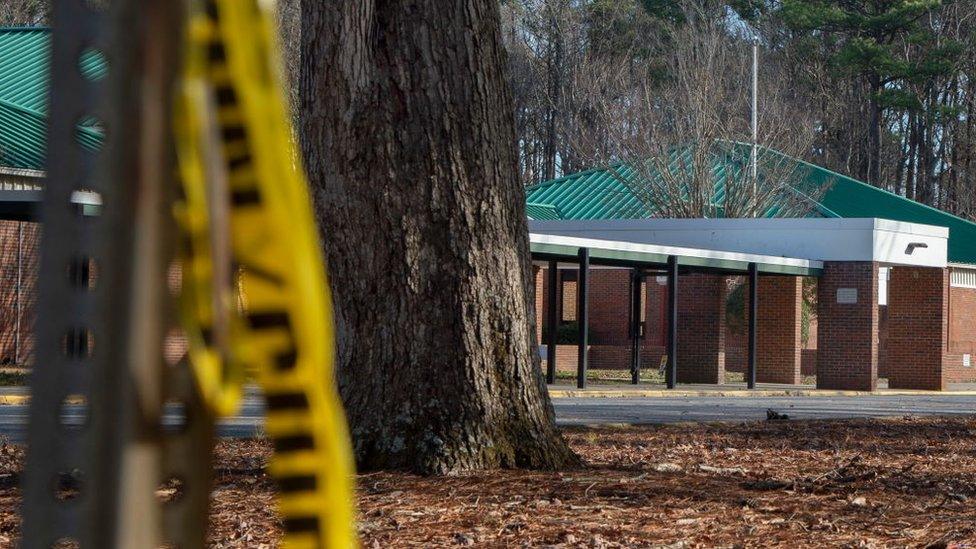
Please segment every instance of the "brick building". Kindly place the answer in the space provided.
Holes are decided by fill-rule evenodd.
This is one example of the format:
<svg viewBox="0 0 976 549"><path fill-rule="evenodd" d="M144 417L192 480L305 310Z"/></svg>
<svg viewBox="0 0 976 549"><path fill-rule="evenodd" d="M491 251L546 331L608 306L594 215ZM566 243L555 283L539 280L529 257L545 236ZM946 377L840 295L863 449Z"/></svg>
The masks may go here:
<svg viewBox="0 0 976 549"><path fill-rule="evenodd" d="M0 366L31 364L33 355L33 306L36 299L36 283L38 270L40 225L36 222L44 179L49 43L50 31L43 28L0 28L0 129L0 205ZM77 137L82 148L92 148L102 138L93 121L85 120L79 123ZM85 75L96 77L105 71L104 61L99 55L89 52L81 56L79 67ZM73 197L74 206L87 214L97 203L97 196L79 190Z"/></svg>
<svg viewBox="0 0 976 549"><path fill-rule="evenodd" d="M874 390L880 376L892 388L944 390L952 383L976 382L976 368L972 358L976 345L976 224L813 166L809 177L831 181L808 219L673 220L636 218L634 201L625 200L627 188L595 169L528 189L532 237L551 236L586 239L597 248L613 248L618 259L643 245L680 246L704 252L724 251L811 260L823 265L808 276L762 276L757 278L755 380L761 382L796 384L813 375L819 388ZM586 359L588 368L657 368L668 351L667 279L663 278L664 261L641 260L616 268L608 262L592 268L588 278L588 330ZM744 334L740 322L749 320L749 298L742 300L743 269L688 270L680 278L677 294L677 382L725 383L729 373L748 370L748 333ZM569 245L559 261L555 312L558 326L576 323L578 271ZM551 311L546 247L532 240L536 266L536 300L540 338ZM556 364L565 371L578 367L578 352L556 349ZM639 297L632 293L637 272L641 272ZM635 352L633 333L640 333Z"/></svg>

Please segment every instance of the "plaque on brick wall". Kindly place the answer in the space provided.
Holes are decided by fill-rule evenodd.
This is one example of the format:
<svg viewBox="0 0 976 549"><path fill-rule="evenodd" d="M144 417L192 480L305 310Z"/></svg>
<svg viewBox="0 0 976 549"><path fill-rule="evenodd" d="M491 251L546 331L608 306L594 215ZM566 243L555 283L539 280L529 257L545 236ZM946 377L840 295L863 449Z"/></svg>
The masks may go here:
<svg viewBox="0 0 976 549"><path fill-rule="evenodd" d="M856 304L858 301L858 295L857 288L838 288L836 295L836 302L840 304Z"/></svg>
<svg viewBox="0 0 976 549"><path fill-rule="evenodd" d="M963 357L963 366L966 367L971 367L971 355L969 354L964 354Z"/></svg>

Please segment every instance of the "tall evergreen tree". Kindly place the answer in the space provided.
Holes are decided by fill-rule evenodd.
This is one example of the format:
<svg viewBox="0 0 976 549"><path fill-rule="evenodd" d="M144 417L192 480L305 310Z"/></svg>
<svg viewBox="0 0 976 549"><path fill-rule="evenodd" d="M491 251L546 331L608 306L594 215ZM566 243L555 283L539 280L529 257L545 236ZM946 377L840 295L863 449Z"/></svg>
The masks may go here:
<svg viewBox="0 0 976 549"><path fill-rule="evenodd" d="M924 17L933 15L944 0L783 0L778 12L787 26L794 31L815 36L833 69L839 74L859 78L866 84L868 113L866 153L856 165L857 171L854 175L875 185L881 185L883 115L885 110L912 99L901 84L916 75L920 67L934 68L941 65L950 51L934 49L925 51L926 59L905 60L903 51L906 41L923 42L932 39L929 28L920 22Z"/></svg>

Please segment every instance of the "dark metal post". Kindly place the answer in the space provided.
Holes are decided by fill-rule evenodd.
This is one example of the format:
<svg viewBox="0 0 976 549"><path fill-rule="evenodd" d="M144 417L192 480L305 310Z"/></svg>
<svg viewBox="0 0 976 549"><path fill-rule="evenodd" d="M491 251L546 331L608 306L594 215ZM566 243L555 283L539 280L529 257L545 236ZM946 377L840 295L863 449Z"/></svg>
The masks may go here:
<svg viewBox="0 0 976 549"><path fill-rule="evenodd" d="M677 349L678 301L678 284L679 280L678 263L676 256L668 256L668 333L667 350L668 356L667 360L666 379L667 389L675 389L677 369Z"/></svg>
<svg viewBox="0 0 976 549"><path fill-rule="evenodd" d="M642 295L641 288L643 276L640 269L634 269L631 277L632 283L631 322L630 330L632 339L631 360L631 364L632 384L638 384L640 377L640 340L642 339L641 328L641 315Z"/></svg>
<svg viewBox="0 0 976 549"><path fill-rule="evenodd" d="M589 252L588 248L580 248L578 256L579 268L577 287L577 317L579 328L577 382L578 388L583 389L586 385L588 330L588 286Z"/></svg>
<svg viewBox="0 0 976 549"><path fill-rule="evenodd" d="M548 384L554 384L556 375L556 351L558 340L558 291L559 287L558 265L558 261L550 261L548 265L548 289L547 296L548 302L546 319L547 323L548 338L547 345L547 369L546 378Z"/></svg>
<svg viewBox="0 0 976 549"><path fill-rule="evenodd" d="M748 363L746 380L748 389L754 389L756 385L757 343L758 288L758 268L756 263L750 263L748 267L749 277L749 307L748 316L749 320L748 333Z"/></svg>

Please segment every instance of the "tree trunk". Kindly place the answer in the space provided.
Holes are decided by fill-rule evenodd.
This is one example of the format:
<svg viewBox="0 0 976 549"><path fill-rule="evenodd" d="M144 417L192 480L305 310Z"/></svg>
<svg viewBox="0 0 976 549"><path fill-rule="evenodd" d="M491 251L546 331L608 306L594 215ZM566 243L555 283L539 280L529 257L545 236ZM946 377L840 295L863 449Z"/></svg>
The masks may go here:
<svg viewBox="0 0 976 549"><path fill-rule="evenodd" d="M876 75L872 75L868 78L870 83L869 114L868 151L867 182L875 186L882 186L880 179L881 149L881 109L878 97L882 89L880 78Z"/></svg>
<svg viewBox="0 0 976 549"><path fill-rule="evenodd" d="M523 191L518 175L512 102L504 74L497 0L388 0L302 2L301 136L331 274L339 343L338 378L361 468L394 468L439 474L494 467L560 468L577 462L555 427L553 411L538 364L534 326L533 294Z"/></svg>
<svg viewBox="0 0 976 549"><path fill-rule="evenodd" d="M547 69L548 85L546 103L546 121L544 153L543 180L551 180L555 178L556 153L556 124L561 102L560 93L562 88L563 40L559 20L562 15L562 3L549 6L551 11L549 21L549 38L552 49L548 56Z"/></svg>

